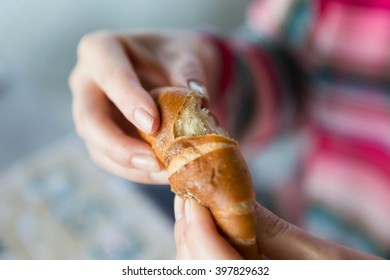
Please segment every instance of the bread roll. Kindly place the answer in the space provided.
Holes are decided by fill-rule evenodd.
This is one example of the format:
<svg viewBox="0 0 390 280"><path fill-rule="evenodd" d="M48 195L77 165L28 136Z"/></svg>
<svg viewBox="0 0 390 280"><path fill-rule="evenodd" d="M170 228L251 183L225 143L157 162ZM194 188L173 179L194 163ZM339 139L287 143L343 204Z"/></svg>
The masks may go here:
<svg viewBox="0 0 390 280"><path fill-rule="evenodd" d="M231 139L223 129L219 127L215 118L205 106L206 100L199 93L184 88L166 87L153 90L151 94L155 100L161 115L161 125L157 133L150 135L140 132L141 136L150 143L158 158L167 169L171 186L171 190L182 198L191 197L210 210L220 231L245 259L253 259L258 257L256 242L256 225L253 201L255 197L248 168L235 140Z"/></svg>

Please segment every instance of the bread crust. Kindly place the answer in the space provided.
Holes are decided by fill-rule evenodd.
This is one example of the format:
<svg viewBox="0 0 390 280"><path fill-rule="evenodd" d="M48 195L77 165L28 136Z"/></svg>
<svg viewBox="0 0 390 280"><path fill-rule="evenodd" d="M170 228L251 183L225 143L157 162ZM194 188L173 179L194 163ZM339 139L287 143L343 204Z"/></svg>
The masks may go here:
<svg viewBox="0 0 390 280"><path fill-rule="evenodd" d="M161 121L160 128L155 134L150 135L140 132L141 136L150 143L158 158L170 172L169 180L172 191L183 198L192 197L210 210L220 231L227 239L241 254L245 259L253 259L258 257L256 241L256 223L253 202L255 196L249 171L245 161L239 150L239 145L235 140L223 135L211 134L196 136L184 136L176 137L174 129L179 114L185 104L187 98L193 94L200 98L198 93L184 88L165 88L154 89L151 93L160 111Z"/></svg>

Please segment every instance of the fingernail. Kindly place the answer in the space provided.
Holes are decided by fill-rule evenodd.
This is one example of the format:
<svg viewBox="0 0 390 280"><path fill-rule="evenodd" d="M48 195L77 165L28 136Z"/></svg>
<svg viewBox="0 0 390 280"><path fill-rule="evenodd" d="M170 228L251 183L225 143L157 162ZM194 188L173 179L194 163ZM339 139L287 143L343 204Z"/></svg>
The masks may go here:
<svg viewBox="0 0 390 280"><path fill-rule="evenodd" d="M160 170L160 167L158 163L156 158L154 156L146 154L136 154L138 155L134 155L131 159L131 162L132 166L136 168L141 170L145 170L155 172Z"/></svg>
<svg viewBox="0 0 390 280"><path fill-rule="evenodd" d="M184 200L177 195L176 194L174 201L174 211L175 221L176 221L180 220L183 216L184 214Z"/></svg>
<svg viewBox="0 0 390 280"><path fill-rule="evenodd" d="M208 98L209 97L208 94L206 87L203 84L196 80L189 80L188 83L188 87L193 90L203 95Z"/></svg>
<svg viewBox="0 0 390 280"><path fill-rule="evenodd" d="M154 120L152 116L142 108L138 108L134 110L133 116L134 118L138 127L143 131L147 133L151 133L152 131L153 124Z"/></svg>
<svg viewBox="0 0 390 280"><path fill-rule="evenodd" d="M191 203L192 203L191 199L187 198L185 201L185 215L186 223L189 224L191 219Z"/></svg>
<svg viewBox="0 0 390 280"><path fill-rule="evenodd" d="M154 173L150 173L150 176L152 180L159 183L163 183L167 184L169 182L168 179L168 174L164 169L163 171Z"/></svg>

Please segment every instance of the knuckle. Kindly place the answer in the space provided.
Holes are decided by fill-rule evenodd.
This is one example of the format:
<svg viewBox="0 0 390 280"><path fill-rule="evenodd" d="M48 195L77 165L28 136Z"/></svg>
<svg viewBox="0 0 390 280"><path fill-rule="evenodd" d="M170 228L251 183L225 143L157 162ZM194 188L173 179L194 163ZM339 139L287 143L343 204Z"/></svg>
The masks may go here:
<svg viewBox="0 0 390 280"><path fill-rule="evenodd" d="M78 56L81 57L82 57L84 53L88 51L95 46L96 42L95 41L95 36L92 32L91 34L84 35L81 39L78 45L77 52Z"/></svg>
<svg viewBox="0 0 390 280"><path fill-rule="evenodd" d="M71 90L71 93L74 93L74 89L77 83L78 79L79 73L76 67L70 72L68 80L68 85Z"/></svg>
<svg viewBox="0 0 390 280"><path fill-rule="evenodd" d="M114 39L114 35L108 31L102 30L98 31L97 31L84 35L80 40L77 50L78 56L81 57L85 54L96 48L98 46L103 42Z"/></svg>
<svg viewBox="0 0 390 280"><path fill-rule="evenodd" d="M196 57L190 56L185 56L183 57L177 61L175 65L173 65L172 74L174 75L178 75L186 77L194 77L200 80L204 80L204 76L202 68L200 63L197 59Z"/></svg>
<svg viewBox="0 0 390 280"><path fill-rule="evenodd" d="M117 140L116 141L112 141L108 144L107 153L110 158L119 164L123 165L127 165L129 160L127 156L126 156L129 152L130 151L129 146L126 140L125 138L124 140L125 133L121 131L120 131L115 134L113 138Z"/></svg>
<svg viewBox="0 0 390 280"><path fill-rule="evenodd" d="M86 127L88 124L88 116L87 118L85 111L81 110L80 101L76 99L78 98L73 98L72 103L72 116L75 127L76 133L83 139L87 138L86 137Z"/></svg>
<svg viewBox="0 0 390 280"><path fill-rule="evenodd" d="M94 151L91 147L87 145L87 149L90 159L97 165L101 167L102 164L101 163L100 157L98 156L96 151Z"/></svg>
<svg viewBox="0 0 390 280"><path fill-rule="evenodd" d="M85 130L83 126L83 125L78 122L75 122L75 130L78 136L83 139L85 138Z"/></svg>
<svg viewBox="0 0 390 280"><path fill-rule="evenodd" d="M268 237L273 238L278 236L288 231L289 230L291 225L287 222L280 218L274 215L270 215L265 219L263 228L265 233Z"/></svg>
<svg viewBox="0 0 390 280"><path fill-rule="evenodd" d="M99 153L95 151L89 151L89 155L91 160L95 165L103 170L110 172L114 172L107 167L103 160L101 155L97 154Z"/></svg>
<svg viewBox="0 0 390 280"><path fill-rule="evenodd" d="M88 152L89 154L89 156L92 161L97 165L100 166L100 162L99 159L94 152L90 151Z"/></svg>
<svg viewBox="0 0 390 280"><path fill-rule="evenodd" d="M183 64L177 69L185 75L192 75L196 74L196 76L199 72L199 67L198 63L194 60L186 60L188 61L184 61Z"/></svg>
<svg viewBox="0 0 390 280"><path fill-rule="evenodd" d="M93 128L101 124L102 123L105 116L95 111L91 110L80 109L80 105L79 107L76 102L74 102L73 106L72 115L74 120L75 126L76 131L79 136L84 139L89 138L88 133L89 131L93 131Z"/></svg>
<svg viewBox="0 0 390 280"><path fill-rule="evenodd" d="M74 109L72 113L75 127L76 134L77 133L83 140L85 137L85 130L84 125L82 119L83 121L82 115L78 113L77 113Z"/></svg>

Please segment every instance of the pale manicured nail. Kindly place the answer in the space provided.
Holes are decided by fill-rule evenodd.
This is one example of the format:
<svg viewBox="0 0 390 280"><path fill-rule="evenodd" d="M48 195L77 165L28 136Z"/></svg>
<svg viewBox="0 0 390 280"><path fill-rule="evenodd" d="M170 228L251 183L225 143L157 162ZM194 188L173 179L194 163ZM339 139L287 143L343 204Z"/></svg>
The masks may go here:
<svg viewBox="0 0 390 280"><path fill-rule="evenodd" d="M185 200L185 215L186 223L189 224L191 219L191 202L192 204L191 198L190 200L189 198Z"/></svg>
<svg viewBox="0 0 390 280"><path fill-rule="evenodd" d="M154 120L152 116L142 108L138 108L134 111L133 115L137 125L141 130L147 133L151 133L152 131L153 124Z"/></svg>
<svg viewBox="0 0 390 280"><path fill-rule="evenodd" d="M150 178L156 182L161 183L166 183L167 185L168 181L168 177L169 177L167 172L164 169L163 171L154 173L150 173Z"/></svg>
<svg viewBox="0 0 390 280"><path fill-rule="evenodd" d="M138 155L134 155L131 159L131 162L132 166L138 169L143 170L155 172L160 170L160 167L158 163L156 158L154 156L146 154L136 154Z"/></svg>
<svg viewBox="0 0 390 280"><path fill-rule="evenodd" d="M180 219L183 217L184 213L184 203L185 203L183 199L182 199L177 195L176 194L174 201L174 211L175 221L181 220Z"/></svg>
<svg viewBox="0 0 390 280"><path fill-rule="evenodd" d="M189 80L188 83L188 87L194 91L195 91L203 95L208 98L208 93L204 85L199 82L195 80Z"/></svg>

